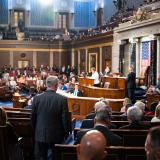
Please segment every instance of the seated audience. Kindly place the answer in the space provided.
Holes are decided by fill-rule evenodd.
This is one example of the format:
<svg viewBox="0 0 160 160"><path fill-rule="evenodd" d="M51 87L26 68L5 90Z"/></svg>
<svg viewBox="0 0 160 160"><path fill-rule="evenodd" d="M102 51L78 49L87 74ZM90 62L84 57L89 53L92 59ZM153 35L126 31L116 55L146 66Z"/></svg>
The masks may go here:
<svg viewBox="0 0 160 160"><path fill-rule="evenodd" d="M133 106L129 108L127 112L127 118L129 122L129 125L126 125L119 128L122 129L147 129L151 126L149 126L146 124L145 124L141 121L143 116L142 110L139 108L135 106Z"/></svg>
<svg viewBox="0 0 160 160"><path fill-rule="evenodd" d="M106 66L106 67L103 74L104 76L108 76L110 74L110 70L109 66Z"/></svg>
<svg viewBox="0 0 160 160"><path fill-rule="evenodd" d="M153 117L151 121L152 123L155 122L160 122L160 103L156 106L155 115L154 117Z"/></svg>
<svg viewBox="0 0 160 160"><path fill-rule="evenodd" d="M158 102L154 102L152 103L151 103L150 107L150 111L146 112L145 115L147 116L151 116L155 115L155 111L156 107L158 104Z"/></svg>
<svg viewBox="0 0 160 160"><path fill-rule="evenodd" d="M95 122L94 121L95 125L94 123L94 129L100 131L105 137L107 141L107 144L110 145L121 145L122 141L121 137L120 137L117 135L111 132L109 129L111 118L110 114L108 110L101 110L96 113L96 116L94 120ZM77 133L77 136L75 140L75 144L79 144L82 138L88 130L86 131L87 130L82 130Z"/></svg>
<svg viewBox="0 0 160 160"><path fill-rule="evenodd" d="M125 112L126 110L126 105L131 104L132 104L130 99L127 97L124 99L123 106L120 111L121 112Z"/></svg>
<svg viewBox="0 0 160 160"><path fill-rule="evenodd" d="M14 81L14 77L11 77L9 82L9 86L11 89L12 90L16 90L17 86L17 84L15 80Z"/></svg>
<svg viewBox="0 0 160 160"><path fill-rule="evenodd" d="M160 127L158 126L159 127L154 127L150 129L146 139L145 145L145 149L147 158L147 160L160 160Z"/></svg>
<svg viewBox="0 0 160 160"><path fill-rule="evenodd" d="M63 91L67 91L68 90L67 86L64 81L65 80L62 80L59 85L59 89Z"/></svg>
<svg viewBox="0 0 160 160"><path fill-rule="evenodd" d="M147 94L157 94L156 88L155 87L151 85L148 89L147 92Z"/></svg>
<svg viewBox="0 0 160 160"><path fill-rule="evenodd" d="M139 108L142 112L144 115L145 111L145 103L142 102L142 101L138 101L133 105Z"/></svg>
<svg viewBox="0 0 160 160"><path fill-rule="evenodd" d="M91 113L87 115L85 119L94 119L96 114L96 112L98 112L99 111L107 108L108 110L108 112L109 110L111 115L112 113L112 111L110 105L109 107L109 102L107 101L101 100L97 102L96 102L94 106L94 111Z"/></svg>
<svg viewBox="0 0 160 160"><path fill-rule="evenodd" d="M79 85L76 83L75 82L74 90L71 91L71 93L75 96L82 97L83 95L82 91L79 89Z"/></svg>
<svg viewBox="0 0 160 160"><path fill-rule="evenodd" d="M81 160L102 160L106 157L107 153L105 150L106 146L106 140L102 133L96 130L90 130L92 131L88 131L84 136L81 141L80 145L77 145L77 149L78 159Z"/></svg>

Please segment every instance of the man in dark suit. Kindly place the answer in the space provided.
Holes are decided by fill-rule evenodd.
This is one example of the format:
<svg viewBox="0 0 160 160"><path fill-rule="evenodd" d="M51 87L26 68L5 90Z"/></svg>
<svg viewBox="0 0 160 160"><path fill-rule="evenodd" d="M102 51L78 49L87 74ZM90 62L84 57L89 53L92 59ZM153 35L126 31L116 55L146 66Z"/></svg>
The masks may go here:
<svg viewBox="0 0 160 160"><path fill-rule="evenodd" d="M34 132L35 140L35 158L39 160L47 160L47 156L48 150L51 150L53 154L54 152L54 144L57 143L61 143L65 140L64 139L68 134L68 110L67 99L60 95L56 93L56 91L58 87L58 78L55 76L49 76L46 80L46 82L47 90L41 94L34 97L32 107L32 111L31 120Z"/></svg>
<svg viewBox="0 0 160 160"><path fill-rule="evenodd" d="M149 129L150 127L150 125L146 123L146 125L142 120L141 122L143 115L143 113L141 109L136 106L134 106L130 107L127 111L127 118L129 122L129 125L126 125L119 128L122 129Z"/></svg>
<svg viewBox="0 0 160 160"><path fill-rule="evenodd" d="M122 143L122 138L115 134L110 131L108 126L110 125L110 120L111 118L108 110L101 110L96 113L95 122L94 129L100 131L105 137L107 141L107 145L121 145ZM83 136L88 130L82 130L77 133L77 136L75 140L75 144L79 144L81 140L81 139Z"/></svg>
<svg viewBox="0 0 160 160"><path fill-rule="evenodd" d="M81 160L100 160L105 159L105 158L107 154L107 152L105 150L107 143L105 138L103 134L100 132L96 130L90 130L92 131L88 131L82 139L80 145L77 145L77 151L78 159Z"/></svg>
<svg viewBox="0 0 160 160"><path fill-rule="evenodd" d="M79 87L77 83L75 83L74 90L70 93L73 93L73 95L80 97L84 96L83 95L82 91L78 89L80 88Z"/></svg>
<svg viewBox="0 0 160 160"><path fill-rule="evenodd" d="M129 73L126 80L127 84L128 96L131 100L134 105L135 101L135 92L134 94L136 86L135 79L136 81L136 75L133 71L133 69L131 66L129 69Z"/></svg>

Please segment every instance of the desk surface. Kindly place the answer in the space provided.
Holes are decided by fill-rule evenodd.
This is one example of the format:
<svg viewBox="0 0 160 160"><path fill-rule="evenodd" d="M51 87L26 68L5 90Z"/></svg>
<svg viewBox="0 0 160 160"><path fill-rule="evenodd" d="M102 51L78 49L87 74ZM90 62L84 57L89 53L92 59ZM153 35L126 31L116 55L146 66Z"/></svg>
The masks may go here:
<svg viewBox="0 0 160 160"><path fill-rule="evenodd" d="M72 95L74 94L67 93L63 91L59 90L57 90L57 93L65 97L74 99L87 100L93 100L98 101L102 98L87 97L79 97ZM124 99L119 99L105 98L106 100L118 102L124 101Z"/></svg>

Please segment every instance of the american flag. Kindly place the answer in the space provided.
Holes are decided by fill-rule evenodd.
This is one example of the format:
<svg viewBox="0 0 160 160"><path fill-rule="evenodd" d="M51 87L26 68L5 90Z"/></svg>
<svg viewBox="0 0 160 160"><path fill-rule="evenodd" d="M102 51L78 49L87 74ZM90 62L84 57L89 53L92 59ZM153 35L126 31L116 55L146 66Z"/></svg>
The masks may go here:
<svg viewBox="0 0 160 160"><path fill-rule="evenodd" d="M147 42L142 42L142 46L141 53L142 56L141 61L141 70L140 68L141 72L141 76L143 77L146 69L148 65L149 67L150 63L150 42L146 41Z"/></svg>

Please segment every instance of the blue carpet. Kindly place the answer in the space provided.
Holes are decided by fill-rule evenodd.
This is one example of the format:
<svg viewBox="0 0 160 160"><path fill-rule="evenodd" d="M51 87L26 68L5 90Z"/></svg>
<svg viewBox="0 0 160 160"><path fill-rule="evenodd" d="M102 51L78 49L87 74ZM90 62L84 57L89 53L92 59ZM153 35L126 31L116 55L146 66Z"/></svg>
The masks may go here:
<svg viewBox="0 0 160 160"><path fill-rule="evenodd" d="M5 102L0 101L0 106L5 107L11 107L9 108L13 107L13 102L9 101L5 101Z"/></svg>

